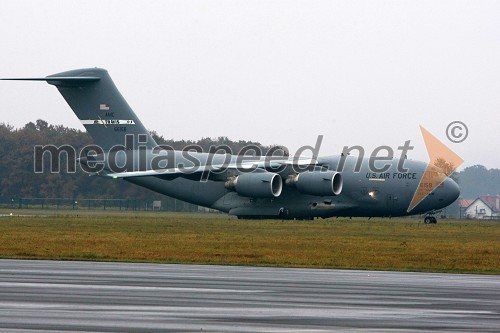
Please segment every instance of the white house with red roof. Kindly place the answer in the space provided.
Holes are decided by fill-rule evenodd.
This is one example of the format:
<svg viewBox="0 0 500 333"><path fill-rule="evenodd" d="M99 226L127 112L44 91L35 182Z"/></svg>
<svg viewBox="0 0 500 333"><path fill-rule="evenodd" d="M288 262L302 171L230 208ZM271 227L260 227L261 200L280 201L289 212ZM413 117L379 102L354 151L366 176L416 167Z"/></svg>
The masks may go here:
<svg viewBox="0 0 500 333"><path fill-rule="evenodd" d="M490 196L492 195L484 195L486 196L481 196L474 200L470 203L471 200L461 199L464 200L458 204L462 206L468 205L462 215L467 218L480 219L500 219L500 195Z"/></svg>

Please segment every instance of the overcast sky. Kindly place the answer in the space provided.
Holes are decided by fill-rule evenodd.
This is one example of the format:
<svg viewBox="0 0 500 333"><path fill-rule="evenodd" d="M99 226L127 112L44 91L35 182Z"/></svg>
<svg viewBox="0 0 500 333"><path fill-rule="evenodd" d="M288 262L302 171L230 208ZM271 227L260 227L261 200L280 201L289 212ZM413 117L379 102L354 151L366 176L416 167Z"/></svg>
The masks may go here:
<svg viewBox="0 0 500 333"><path fill-rule="evenodd" d="M500 2L490 1L112 1L0 1L0 77L44 76L75 68L94 67L106 68L122 93L146 127L168 138L179 139L226 136L234 140L252 140L267 144L283 144L293 152L301 145L313 145L318 135L324 135L321 155L339 154L344 145L364 145L368 151L379 145L399 146L409 139L415 147L409 158L428 161L419 126L423 126L450 147L465 160L464 166L482 164L488 167L500 168ZM52 123L84 129L55 88L44 83L0 81L0 121L19 127L40 118ZM454 144L447 140L445 130L448 124L458 119L468 125L469 135L464 143Z"/></svg>

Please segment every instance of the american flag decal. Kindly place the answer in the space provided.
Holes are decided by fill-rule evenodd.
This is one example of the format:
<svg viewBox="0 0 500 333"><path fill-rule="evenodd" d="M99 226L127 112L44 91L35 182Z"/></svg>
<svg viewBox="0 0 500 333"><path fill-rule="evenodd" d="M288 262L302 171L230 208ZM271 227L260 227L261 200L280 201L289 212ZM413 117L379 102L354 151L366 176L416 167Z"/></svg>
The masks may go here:
<svg viewBox="0 0 500 333"><path fill-rule="evenodd" d="M108 111L110 109L109 106L110 105L104 104L100 104L100 111Z"/></svg>

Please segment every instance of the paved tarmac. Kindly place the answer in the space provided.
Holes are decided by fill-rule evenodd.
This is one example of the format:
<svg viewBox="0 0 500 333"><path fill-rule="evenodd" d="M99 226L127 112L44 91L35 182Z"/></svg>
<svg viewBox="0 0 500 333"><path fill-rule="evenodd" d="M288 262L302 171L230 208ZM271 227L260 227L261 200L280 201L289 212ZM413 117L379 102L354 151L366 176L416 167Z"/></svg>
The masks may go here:
<svg viewBox="0 0 500 333"><path fill-rule="evenodd" d="M77 262L57 261L0 260L0 331L19 332L43 331L112 332L163 332L167 331L196 332L319 332L343 331L369 332L458 331L500 331L500 276L415 273L221 266Z"/></svg>

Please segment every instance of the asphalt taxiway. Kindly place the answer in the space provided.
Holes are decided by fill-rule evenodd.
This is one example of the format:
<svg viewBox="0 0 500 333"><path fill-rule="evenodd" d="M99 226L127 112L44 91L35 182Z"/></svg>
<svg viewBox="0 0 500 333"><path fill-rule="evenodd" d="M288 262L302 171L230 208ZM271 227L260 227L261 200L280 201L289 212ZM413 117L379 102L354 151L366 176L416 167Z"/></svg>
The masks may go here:
<svg viewBox="0 0 500 333"><path fill-rule="evenodd" d="M14 260L0 260L0 331L29 332L36 331L119 332L212 331L248 332L403 331L500 331L500 277L496 276L308 269L152 264Z"/></svg>

